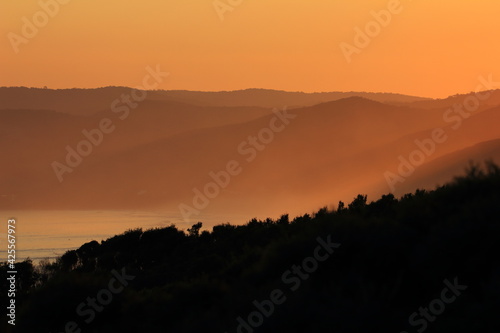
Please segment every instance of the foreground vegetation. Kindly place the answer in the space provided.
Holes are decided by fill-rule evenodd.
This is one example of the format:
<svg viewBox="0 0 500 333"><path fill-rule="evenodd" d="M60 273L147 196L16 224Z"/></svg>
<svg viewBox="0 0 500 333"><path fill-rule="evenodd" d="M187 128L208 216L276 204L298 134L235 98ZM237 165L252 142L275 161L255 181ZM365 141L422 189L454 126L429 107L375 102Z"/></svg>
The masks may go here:
<svg viewBox="0 0 500 333"><path fill-rule="evenodd" d="M150 230L132 230L99 243L94 241L66 253L54 263L43 263L35 268L29 261L18 264L18 316L15 332L88 332L403 332L500 332L500 322L495 319L500 309L500 169L490 162L483 170L473 165L466 175L445 186L429 192L420 190L398 199L388 194L368 204L366 196L360 195L347 206L340 202L336 210L322 209L312 215L306 215L290 220L286 214L276 220L253 220L241 226L226 224L215 226L211 232L201 230L201 224L196 224L185 233L174 226ZM434 300L443 299L444 281L459 283L463 287L438 315L421 313L421 308L440 305ZM335 244L330 251L323 244L327 242ZM2 279L2 290L7 290L6 280Z"/></svg>

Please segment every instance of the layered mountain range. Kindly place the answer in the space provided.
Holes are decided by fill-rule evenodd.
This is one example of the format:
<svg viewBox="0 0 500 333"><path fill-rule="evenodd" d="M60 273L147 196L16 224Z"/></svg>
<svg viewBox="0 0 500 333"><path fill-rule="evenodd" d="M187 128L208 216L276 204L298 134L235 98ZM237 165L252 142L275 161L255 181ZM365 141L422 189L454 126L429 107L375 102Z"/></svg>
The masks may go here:
<svg viewBox="0 0 500 333"><path fill-rule="evenodd" d="M229 92L156 91L140 92L124 87L57 90L14 87L0 89L0 209L161 209L178 212L180 217L195 220L206 214L275 216L282 213L299 214L327 205L336 206L340 200L350 202L359 192L374 200L389 191L399 196L418 188L431 189L461 173L471 161L500 160L500 91L489 91L477 96L473 93L436 100L395 94L361 93L304 93L253 89Z"/></svg>

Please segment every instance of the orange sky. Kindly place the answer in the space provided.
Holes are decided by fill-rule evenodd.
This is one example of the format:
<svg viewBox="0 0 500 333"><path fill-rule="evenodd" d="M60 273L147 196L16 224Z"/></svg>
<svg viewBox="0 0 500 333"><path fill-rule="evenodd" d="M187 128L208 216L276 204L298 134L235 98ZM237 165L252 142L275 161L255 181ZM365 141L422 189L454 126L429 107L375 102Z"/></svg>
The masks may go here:
<svg viewBox="0 0 500 333"><path fill-rule="evenodd" d="M369 12L386 9L392 0L220 0L221 3L236 3L232 11L225 12L223 22L214 8L213 0L60 0L59 11L44 24L39 0L0 1L1 38L0 45L0 86L28 86L56 88L79 87L96 87L114 85L137 86L145 74L144 67L158 64L172 75L160 85L159 89L228 90L251 88L267 88L297 91L369 91L394 92L433 97L443 97L460 92L473 91L477 85L478 76L492 73L494 78L500 76L500 49L496 32L500 31L500 4L499 0L463 1L400 0L401 12L393 15L391 22L372 38L370 44L352 57L349 64L339 46L343 42L354 45L355 27L364 28L373 18ZM23 16L32 22L34 14L42 22L34 36L17 45L19 53L15 52L11 42L13 33L22 38ZM41 0L42 3L53 3L57 0Z"/></svg>

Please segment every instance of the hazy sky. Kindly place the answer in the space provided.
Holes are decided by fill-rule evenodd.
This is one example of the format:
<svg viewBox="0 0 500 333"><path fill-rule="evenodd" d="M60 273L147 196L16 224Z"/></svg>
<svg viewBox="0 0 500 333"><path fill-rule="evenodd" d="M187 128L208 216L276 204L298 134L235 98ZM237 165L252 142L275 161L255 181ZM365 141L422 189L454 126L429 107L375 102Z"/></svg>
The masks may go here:
<svg viewBox="0 0 500 333"><path fill-rule="evenodd" d="M158 88L166 89L213 90L231 90L249 88L267 88L297 91L373 91L394 92L433 97L442 97L459 92L472 91L478 84L478 76L493 73L493 77L500 78L500 50L498 39L500 28L500 4L499 0L457 1L402 0L399 7L391 0L221 0L228 11L217 13L213 0L64 0L53 17L43 14L39 0L0 0L1 41L0 46L0 86L28 86L56 88L77 87L96 87L114 85L137 86L145 75L145 67L159 65L171 74ZM364 30L367 24L372 28L369 44L365 46L358 41L357 53L351 53L349 64L339 44L347 43L355 47L356 26ZM390 24L375 24L371 11L385 10L392 5L400 13L392 14ZM35 21L40 26L36 32L22 27ZM55 13L54 0L43 0Z"/></svg>

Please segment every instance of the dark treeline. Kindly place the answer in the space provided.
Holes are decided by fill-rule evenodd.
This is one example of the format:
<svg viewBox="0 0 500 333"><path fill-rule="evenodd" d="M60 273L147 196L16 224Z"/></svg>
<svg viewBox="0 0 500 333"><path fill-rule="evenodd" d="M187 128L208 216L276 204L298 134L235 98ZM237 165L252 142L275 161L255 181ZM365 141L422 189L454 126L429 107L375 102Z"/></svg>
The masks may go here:
<svg viewBox="0 0 500 333"><path fill-rule="evenodd" d="M226 224L215 226L211 232L203 231L201 222L184 232L174 226L150 230L131 230L101 242L93 241L65 254L52 263L46 262L36 266L29 261L17 264L19 283L17 297L18 315L14 332L87 332L356 332L500 332L500 323L497 319L500 308L500 169L491 162L484 168L471 166L466 175L433 191L420 190L399 199L389 194L368 204L366 196L360 195L347 205L340 202L336 210L324 209L289 220L286 214L275 220L253 220L242 226ZM336 243L332 254L323 244L329 242ZM7 290L6 280L2 279L2 290Z"/></svg>

